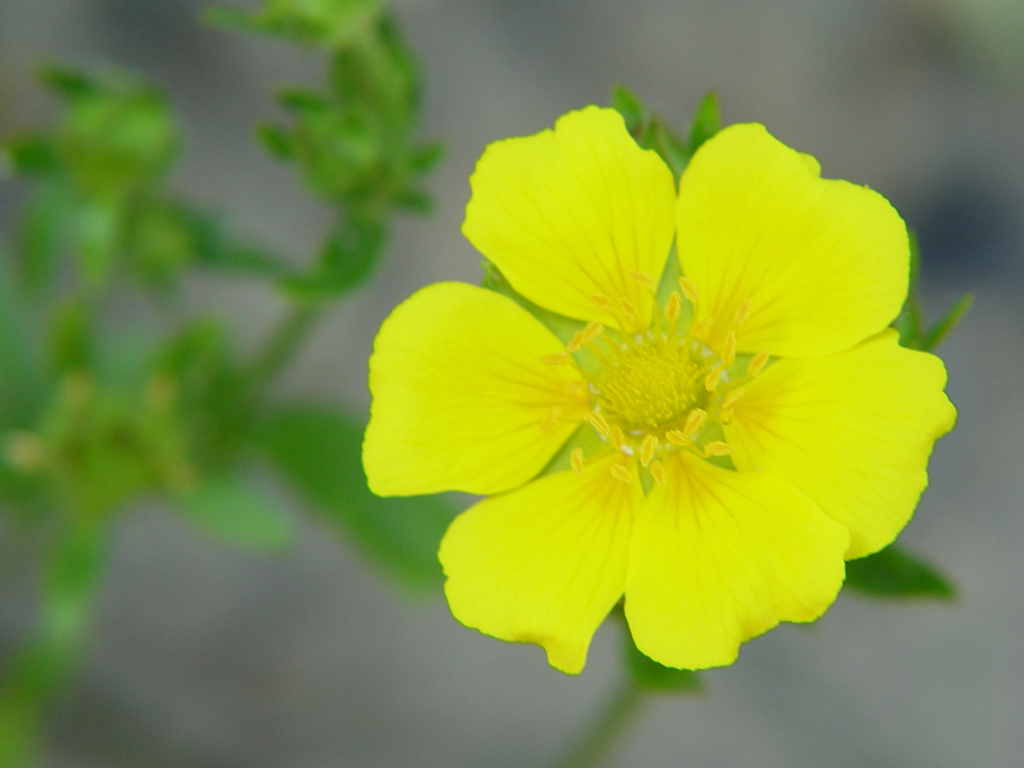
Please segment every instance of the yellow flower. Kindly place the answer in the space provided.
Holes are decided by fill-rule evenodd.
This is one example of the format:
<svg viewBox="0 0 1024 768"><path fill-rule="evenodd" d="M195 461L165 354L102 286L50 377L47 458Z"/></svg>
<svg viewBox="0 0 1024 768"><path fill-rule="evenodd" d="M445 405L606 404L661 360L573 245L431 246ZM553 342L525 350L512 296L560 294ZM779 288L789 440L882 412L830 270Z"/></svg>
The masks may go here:
<svg viewBox="0 0 1024 768"><path fill-rule="evenodd" d="M742 642L784 621L811 622L833 602L844 578L844 560L869 555L891 542L907 522L927 481L926 466L934 441L952 427L956 413L943 393L945 371L939 358L899 347L890 325L906 297L909 259L906 226L886 200L866 187L820 178L818 162L779 143L758 124L733 125L706 142L691 160L676 191L671 172L655 153L638 148L613 110L590 107L559 118L554 129L489 145L475 169L463 232L523 297L545 309L582 322L567 344L511 298L479 287L445 282L424 288L398 307L381 327L369 365L373 406L362 455L371 488L382 496L455 490L488 496L454 520L440 547L449 604L458 621L501 639L542 644L552 666L572 674L583 669L591 636L620 597L634 641L642 652L666 666L695 669L730 664ZM674 237L679 266L667 263Z"/></svg>

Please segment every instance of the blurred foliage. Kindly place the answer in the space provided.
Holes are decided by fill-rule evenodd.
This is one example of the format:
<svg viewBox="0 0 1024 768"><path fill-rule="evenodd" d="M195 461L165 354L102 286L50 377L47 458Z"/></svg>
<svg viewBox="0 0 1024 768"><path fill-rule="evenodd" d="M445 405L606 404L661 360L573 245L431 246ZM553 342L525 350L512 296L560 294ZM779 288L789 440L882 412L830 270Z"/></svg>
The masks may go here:
<svg viewBox="0 0 1024 768"><path fill-rule="evenodd" d="M141 497L157 498L207 534L227 543L261 551L286 549L295 539L297 519L260 480L269 464L283 486L292 485L318 515L404 586L417 590L440 583L436 546L454 510L440 498L379 499L370 494L359 462L363 422L331 406L270 400L268 390L330 302L365 278L380 255L393 217L403 211L424 211L429 201L418 184L439 156L438 146L417 141L419 71L393 20L377 3L331 0L271 0L255 13L225 10L210 13L217 21L301 45L326 61L325 92L292 88L279 96L286 121L262 126L258 135L272 156L295 163L308 189L336 213L318 257L306 268L234 234L220 213L174 192L170 181L179 152L180 132L171 109L158 88L118 70L88 72L54 65L42 71L42 80L63 106L56 124L6 138L0 150L0 169L27 192L13 234L0 240L0 527L39 544L38 622L19 650L0 664L0 767L33 765L43 716L82 656L113 523ZM220 324L204 317L182 318L176 296L183 276L210 269L250 280L266 281L293 309L255 355L243 355ZM116 318L109 308L128 294L149 302L145 317Z"/></svg>

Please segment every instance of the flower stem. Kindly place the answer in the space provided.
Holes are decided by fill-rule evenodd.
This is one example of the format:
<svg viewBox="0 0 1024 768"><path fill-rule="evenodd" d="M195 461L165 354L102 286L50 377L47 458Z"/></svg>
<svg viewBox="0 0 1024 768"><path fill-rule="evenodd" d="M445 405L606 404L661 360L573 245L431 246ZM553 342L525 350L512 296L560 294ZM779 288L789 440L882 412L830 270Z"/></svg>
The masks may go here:
<svg viewBox="0 0 1024 768"><path fill-rule="evenodd" d="M612 749L639 713L641 704L644 700L643 692L633 679L629 678L618 687L604 705L593 722L588 726L580 740L555 764L556 768L593 768L602 764Z"/></svg>
<svg viewBox="0 0 1024 768"><path fill-rule="evenodd" d="M251 381L256 388L268 383L281 371L299 348L301 340L306 336L320 315L319 308L307 305L300 305L292 308L281 324L272 335L253 365L250 373Z"/></svg>

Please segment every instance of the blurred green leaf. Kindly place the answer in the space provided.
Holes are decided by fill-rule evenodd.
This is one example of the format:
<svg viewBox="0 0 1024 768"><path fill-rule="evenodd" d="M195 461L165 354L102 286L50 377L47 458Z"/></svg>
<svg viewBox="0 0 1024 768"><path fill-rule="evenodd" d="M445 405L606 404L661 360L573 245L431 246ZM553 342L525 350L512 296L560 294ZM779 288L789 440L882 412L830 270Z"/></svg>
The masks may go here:
<svg viewBox="0 0 1024 768"><path fill-rule="evenodd" d="M121 244L124 220L124 211L119 202L113 199L93 199L80 206L76 214L75 229L80 264L86 283L92 286L101 286L107 281L114 267Z"/></svg>
<svg viewBox="0 0 1024 768"><path fill-rule="evenodd" d="M703 98L699 105L691 125L688 147L688 157L692 157L704 142L716 134L720 129L721 120L718 100L716 92L708 92Z"/></svg>
<svg viewBox="0 0 1024 768"><path fill-rule="evenodd" d="M944 317L925 333L921 341L920 349L930 351L937 347L960 322L972 306L974 298L973 293L966 293L957 301Z"/></svg>
<svg viewBox="0 0 1024 768"><path fill-rule="evenodd" d="M68 240L69 224L74 214L74 195L66 183L48 179L35 190L22 214L19 229L19 241L22 270L28 288L38 292L51 281Z"/></svg>
<svg viewBox="0 0 1024 768"><path fill-rule="evenodd" d="M62 303L55 311L52 323L51 338L51 367L57 376L89 370L92 366L95 356L89 317L87 311L80 301L70 300Z"/></svg>
<svg viewBox="0 0 1024 768"><path fill-rule="evenodd" d="M7 139L4 143L4 152L7 171L20 175L41 175L53 173L60 168L58 155L50 137L30 134L25 134Z"/></svg>
<svg viewBox="0 0 1024 768"><path fill-rule="evenodd" d="M188 233L197 264L208 268L261 277L280 277L292 271L292 267L278 256L261 246L239 238L231 234L219 215L182 205L178 205L174 211Z"/></svg>
<svg viewBox="0 0 1024 768"><path fill-rule="evenodd" d="M0 427L25 426L33 421L47 394L43 371L37 353L38 343L33 334L35 318L18 287L10 259L4 251L0 249Z"/></svg>
<svg viewBox="0 0 1024 768"><path fill-rule="evenodd" d="M355 288L369 276L382 247L385 230L381 223L371 220L345 220L338 223L330 232L324 245L319 263L312 275L286 278L283 282L283 288L295 298L305 301L315 301L336 296Z"/></svg>
<svg viewBox="0 0 1024 768"><path fill-rule="evenodd" d="M439 584L442 576L437 554L440 539L454 515L452 508L438 497L381 498L372 494L367 487L361 461L363 425L339 412L325 408L297 406L281 410L267 419L258 432L257 439L282 472L306 498L360 547L409 587L423 588Z"/></svg>
<svg viewBox="0 0 1024 768"><path fill-rule="evenodd" d="M885 598L921 597L949 599L955 596L954 588L949 581L932 566L904 552L893 544L879 552L860 559L848 561L846 565L846 585L862 593Z"/></svg>
<svg viewBox="0 0 1024 768"><path fill-rule="evenodd" d="M693 151L694 144L707 138L707 131L716 126L717 114L717 102L709 102L709 97L705 97L698 109L689 141L681 140L662 120L643 104L641 100L624 86L618 85L612 91L612 105L622 116L628 131L642 148L654 150L665 161L678 181Z"/></svg>
<svg viewBox="0 0 1024 768"><path fill-rule="evenodd" d="M179 497L180 507L183 513L204 531L229 543L261 550L273 550L288 547L294 542L295 531L293 522L284 512L241 478L235 477L206 478L193 489Z"/></svg>
<svg viewBox="0 0 1024 768"><path fill-rule="evenodd" d="M629 673L639 688L646 690L661 692L698 692L704 689L703 683L697 672L666 667L654 661L637 649L632 639L626 630L625 643Z"/></svg>
<svg viewBox="0 0 1024 768"><path fill-rule="evenodd" d="M208 23L246 32L270 34L304 44L334 48L346 45L358 38L380 13L380 3L376 0L263 0L263 7L251 12L229 7L214 7L206 10L205 17Z"/></svg>

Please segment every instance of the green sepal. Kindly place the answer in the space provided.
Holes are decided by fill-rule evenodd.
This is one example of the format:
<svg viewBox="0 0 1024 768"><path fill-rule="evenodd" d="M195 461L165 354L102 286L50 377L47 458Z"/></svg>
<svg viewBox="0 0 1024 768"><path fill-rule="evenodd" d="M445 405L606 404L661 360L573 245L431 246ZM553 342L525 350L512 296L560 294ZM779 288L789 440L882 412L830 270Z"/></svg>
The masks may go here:
<svg viewBox="0 0 1024 768"><path fill-rule="evenodd" d="M956 327L973 305L974 293L966 293L960 297L943 318L936 323L926 332L921 340L920 349L927 351L931 351L945 340L946 336Z"/></svg>
<svg viewBox="0 0 1024 768"><path fill-rule="evenodd" d="M713 91L707 93L700 102L692 123L688 143L688 156L692 157L704 142L713 136L720 130L721 122L719 105L717 94Z"/></svg>
<svg viewBox="0 0 1024 768"><path fill-rule="evenodd" d="M847 561L845 585L861 593L882 598L898 598L921 597L943 599L955 598L955 591L949 580L929 564L903 551L894 544L868 557Z"/></svg>
<svg viewBox="0 0 1024 768"><path fill-rule="evenodd" d="M434 588L441 583L442 575L437 553L441 537L454 516L454 509L439 496L423 496L400 498L381 498L369 492L361 461L364 424L340 412L323 406L291 406L280 410L263 421L256 434L257 443L285 477L326 521L340 529L349 540L404 585L414 589Z"/></svg>
<svg viewBox="0 0 1024 768"><path fill-rule="evenodd" d="M632 679L639 688L653 692L676 693L696 693L704 690L704 685L698 673L694 671L667 667L651 659L640 651L626 630L625 647L628 669Z"/></svg>
<svg viewBox="0 0 1024 768"><path fill-rule="evenodd" d="M296 533L294 521L278 506L240 477L224 476L205 479L178 498L180 511L192 522L205 532L230 544L257 550L281 550L293 545Z"/></svg>
<svg viewBox="0 0 1024 768"><path fill-rule="evenodd" d="M585 322L559 314L539 306L523 296L515 290L497 266L485 258L480 261L484 273L481 284L483 288L507 296L513 300L542 323L561 340L567 343L573 336L577 332L586 326Z"/></svg>

